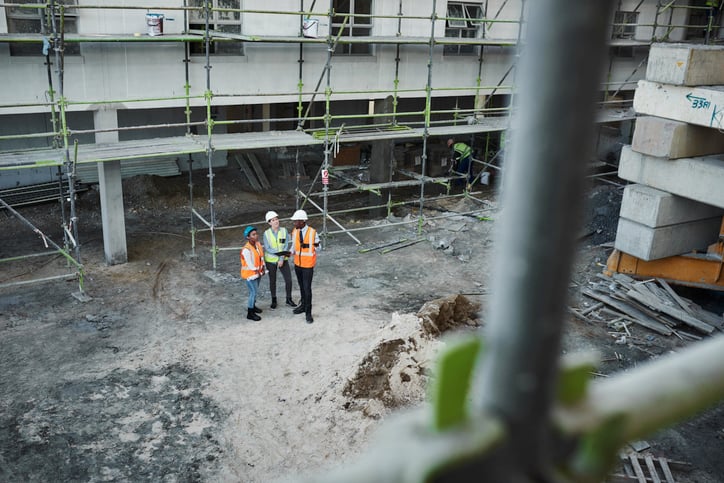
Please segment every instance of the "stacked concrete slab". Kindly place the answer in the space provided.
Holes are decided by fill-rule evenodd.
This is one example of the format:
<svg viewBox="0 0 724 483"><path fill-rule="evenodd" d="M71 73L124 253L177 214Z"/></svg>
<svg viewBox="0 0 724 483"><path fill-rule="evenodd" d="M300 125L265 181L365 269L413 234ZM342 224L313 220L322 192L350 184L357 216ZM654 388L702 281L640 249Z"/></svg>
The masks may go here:
<svg viewBox="0 0 724 483"><path fill-rule="evenodd" d="M717 240L724 213L724 46L713 46L682 44L654 44L650 50L645 80L639 82L634 99L634 110L643 117L638 116L631 146L623 147L619 166L619 177L636 183L625 188L615 246L620 251L647 261L703 250Z"/></svg>

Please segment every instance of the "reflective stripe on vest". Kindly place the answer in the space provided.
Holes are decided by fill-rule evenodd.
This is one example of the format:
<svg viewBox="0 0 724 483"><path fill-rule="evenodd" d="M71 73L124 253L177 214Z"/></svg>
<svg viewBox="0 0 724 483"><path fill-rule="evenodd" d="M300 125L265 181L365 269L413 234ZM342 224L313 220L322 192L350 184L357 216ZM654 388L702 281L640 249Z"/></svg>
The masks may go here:
<svg viewBox="0 0 724 483"><path fill-rule="evenodd" d="M281 226L275 236L272 229L269 229L264 232L264 237L268 244L268 246L272 248L274 252L279 252L286 246L287 230ZM279 261L279 256L269 252L264 252L264 260L267 262L274 263Z"/></svg>
<svg viewBox="0 0 724 483"><path fill-rule="evenodd" d="M471 155L471 148L467 145L464 143L458 143L454 144L454 151L459 154L459 159L463 159Z"/></svg>
<svg viewBox="0 0 724 483"><path fill-rule="evenodd" d="M316 248L314 244L316 237L316 232L312 227L307 227L306 235L304 237L303 241L304 247L300 243L299 236L300 230L295 229L292 235L293 239L295 255L294 260L295 265L304 268L313 268L316 263Z"/></svg>
<svg viewBox="0 0 724 483"><path fill-rule="evenodd" d="M240 274L243 279L250 279L252 276L260 274L262 269L262 261L264 254L261 244L257 243L253 246L249 243L247 243L240 253L241 269ZM246 248L252 253L254 260L254 266L248 266L245 257L243 256L243 252Z"/></svg>

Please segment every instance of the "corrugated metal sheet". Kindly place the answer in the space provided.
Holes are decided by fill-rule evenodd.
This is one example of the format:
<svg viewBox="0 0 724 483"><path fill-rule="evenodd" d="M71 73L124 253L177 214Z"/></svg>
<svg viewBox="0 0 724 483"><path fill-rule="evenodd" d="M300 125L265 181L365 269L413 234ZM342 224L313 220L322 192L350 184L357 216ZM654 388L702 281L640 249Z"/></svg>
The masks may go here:
<svg viewBox="0 0 724 483"><path fill-rule="evenodd" d="M161 158L157 159L134 159L121 161L121 172L122 178L127 178L138 175L153 175L165 177L175 176L181 173L175 158ZM96 164L79 164L76 168L77 179L79 183L95 184L99 182L98 173L98 169Z"/></svg>

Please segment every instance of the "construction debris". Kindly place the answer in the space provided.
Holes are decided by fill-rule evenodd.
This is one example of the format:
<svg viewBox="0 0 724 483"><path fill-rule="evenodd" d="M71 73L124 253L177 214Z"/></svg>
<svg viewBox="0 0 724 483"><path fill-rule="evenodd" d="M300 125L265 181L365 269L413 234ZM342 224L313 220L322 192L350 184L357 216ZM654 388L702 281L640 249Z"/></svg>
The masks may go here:
<svg viewBox="0 0 724 483"><path fill-rule="evenodd" d="M628 327L632 324L636 324L662 335L669 336L673 334L683 340L698 340L702 337L687 331L693 329L704 335L709 335L718 330L722 330L724 318L703 309L689 300L676 294L666 281L659 279L637 281L623 274L614 274L613 277L598 276L601 282L591 282L591 287L582 290L582 294L598 302L592 306L581 310L572 309L568 310L577 318L587 322L593 322L592 318L605 322L619 332L623 331L630 337Z"/></svg>
<svg viewBox="0 0 724 483"><path fill-rule="evenodd" d="M685 462L675 461L662 457L655 457L648 453L621 453L620 455L622 473L612 474L609 481L616 482L636 482L640 483L653 482L659 483L663 482L668 483L674 483L678 480L674 479L673 470L684 471L690 471L691 465Z"/></svg>

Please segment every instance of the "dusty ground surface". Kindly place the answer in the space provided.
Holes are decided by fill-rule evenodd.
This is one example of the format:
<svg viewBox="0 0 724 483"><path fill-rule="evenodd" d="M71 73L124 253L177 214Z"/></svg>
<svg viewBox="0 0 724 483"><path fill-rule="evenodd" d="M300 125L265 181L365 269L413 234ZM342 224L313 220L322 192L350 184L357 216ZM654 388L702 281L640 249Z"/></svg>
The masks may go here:
<svg viewBox="0 0 724 483"><path fill-rule="evenodd" d="M425 223L421 242L383 254L383 249L363 253L348 235L332 235L319 259L313 282L315 324L308 325L287 306L269 309L268 280L263 280L259 306L264 310L260 323L245 319L246 288L239 280L238 250L221 251L213 271L208 233L198 233L192 254L186 178L158 179L143 177L124 181L129 262L123 265L105 266L96 192L83 193L78 206L86 291L93 299L82 303L70 294L78 290L77 281L55 281L0 289L0 481L229 481L262 482L317 471L350 459L364 449L372 433L394 409L422 402L441 332L484 325L492 247L498 203L492 188L480 195L484 203L456 199L430 204L425 216L453 215ZM678 481L717 482L724 476L724 407L719 407L648 440L653 455L690 463L690 471L677 473ZM607 327L571 320L567 322L563 352L597 348L604 358L599 373L609 375L684 346L683 342L635 328L627 344L619 345ZM600 186L590 192L587 220L571 287L571 306L587 306L577 290L599 275L610 249L600 245L613 240L621 190ZM291 187L278 180L274 191L263 195L248 192L235 170L217 176L216 206L218 221L225 226L259 222L268 208L290 217L294 207ZM342 219L348 227L376 224L377 230L355 233L365 248L402 239L417 240L416 225L396 225L417 211L400 208L390 221L362 214ZM42 239L12 217L1 214L0 258L43 251ZM33 258L1 266L0 284L71 272L59 256ZM61 241L58 207L45 204L20 211L55 241ZM242 228L217 231L217 242L223 247L240 246ZM208 208L202 184L194 202L199 212ZM309 223L321 229L321 219L313 218Z"/></svg>

